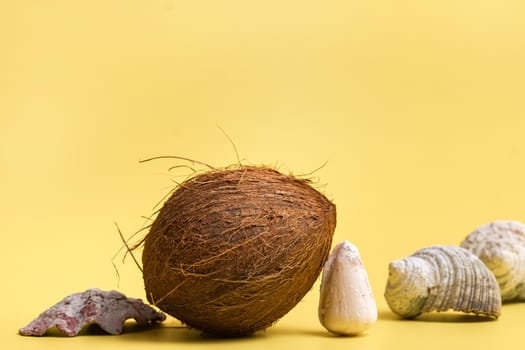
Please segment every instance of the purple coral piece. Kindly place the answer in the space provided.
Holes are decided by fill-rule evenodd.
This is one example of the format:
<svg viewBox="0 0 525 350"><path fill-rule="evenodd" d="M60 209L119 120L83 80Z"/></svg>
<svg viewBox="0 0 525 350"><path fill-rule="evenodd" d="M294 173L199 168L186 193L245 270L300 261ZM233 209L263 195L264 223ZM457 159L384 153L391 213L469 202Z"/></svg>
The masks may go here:
<svg viewBox="0 0 525 350"><path fill-rule="evenodd" d="M167 317L150 306L143 303L141 299L129 298L117 291L104 291L94 288L81 293L71 294L58 303L46 310L25 327L19 330L19 334L29 336L42 336L49 328L56 327L65 334L69 336L76 336L86 324L97 323L102 329L111 334L121 334L125 320L132 318L140 325L164 321Z"/></svg>

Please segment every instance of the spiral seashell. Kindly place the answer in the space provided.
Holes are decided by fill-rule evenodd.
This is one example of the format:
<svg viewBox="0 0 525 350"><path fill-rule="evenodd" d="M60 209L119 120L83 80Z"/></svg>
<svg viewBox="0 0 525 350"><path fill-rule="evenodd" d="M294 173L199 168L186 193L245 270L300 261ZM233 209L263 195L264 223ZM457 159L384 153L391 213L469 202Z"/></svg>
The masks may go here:
<svg viewBox="0 0 525 350"><path fill-rule="evenodd" d="M461 246L478 256L494 274L499 284L501 293L502 301L525 300L525 224L515 221L495 221L488 224L482 225L466 237Z"/></svg>
<svg viewBox="0 0 525 350"><path fill-rule="evenodd" d="M451 310L496 318L501 314L501 301L499 287L494 276L481 260L467 250L456 246L441 246L437 245L419 250L411 256L391 262L389 266L389 276L385 291L385 299L393 312L405 318L414 318L425 312L442 311Z"/></svg>

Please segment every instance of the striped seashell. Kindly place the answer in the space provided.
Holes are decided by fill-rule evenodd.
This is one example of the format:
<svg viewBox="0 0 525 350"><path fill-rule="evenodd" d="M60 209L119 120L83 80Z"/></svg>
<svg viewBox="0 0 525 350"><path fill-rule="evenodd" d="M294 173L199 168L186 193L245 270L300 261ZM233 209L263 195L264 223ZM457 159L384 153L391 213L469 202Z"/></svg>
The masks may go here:
<svg viewBox="0 0 525 350"><path fill-rule="evenodd" d="M515 221L495 221L488 224L482 225L466 237L461 246L478 256L493 273L500 287L502 301L510 301L525 300L525 224Z"/></svg>
<svg viewBox="0 0 525 350"><path fill-rule="evenodd" d="M389 266L389 276L385 291L385 299L393 312L405 318L413 318L427 312L438 312L451 310L496 318L501 314L501 301L499 287L494 276L481 260L467 250L456 246L442 246L438 245L419 250L411 256L391 262Z"/></svg>

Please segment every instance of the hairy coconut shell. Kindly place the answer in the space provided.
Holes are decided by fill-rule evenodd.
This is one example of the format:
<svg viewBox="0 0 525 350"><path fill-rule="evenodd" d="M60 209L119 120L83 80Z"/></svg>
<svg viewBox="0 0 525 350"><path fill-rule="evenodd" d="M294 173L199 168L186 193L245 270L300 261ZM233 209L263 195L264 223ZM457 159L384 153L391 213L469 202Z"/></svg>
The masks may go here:
<svg viewBox="0 0 525 350"><path fill-rule="evenodd" d="M293 308L311 288L328 256L336 223L336 208L328 199L309 185L308 181L289 176L268 168L243 166L238 168L213 171L195 176L181 184L163 206L144 240L143 273L147 298L152 303L189 326L211 334L226 336L244 335L267 328Z"/></svg>

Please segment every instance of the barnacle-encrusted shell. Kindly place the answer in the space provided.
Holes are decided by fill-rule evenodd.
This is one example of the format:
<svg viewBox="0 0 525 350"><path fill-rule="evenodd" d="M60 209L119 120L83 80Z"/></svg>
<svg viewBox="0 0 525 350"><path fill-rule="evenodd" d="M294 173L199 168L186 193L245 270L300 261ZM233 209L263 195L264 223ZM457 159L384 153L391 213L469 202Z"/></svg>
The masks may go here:
<svg viewBox="0 0 525 350"><path fill-rule="evenodd" d="M385 293L386 301L393 312L405 318L413 318L425 312L452 310L497 318L500 314L501 308L501 301L498 283L493 275L483 263L476 256L465 249L454 246L432 246L417 251L409 257L391 262L389 266L389 275Z"/></svg>
<svg viewBox="0 0 525 350"><path fill-rule="evenodd" d="M499 284L501 293L501 297L503 301L519 300L525 300L525 225L516 221L495 221L488 224L482 225L466 237L461 246L478 256L494 274Z"/></svg>
<svg viewBox="0 0 525 350"><path fill-rule="evenodd" d="M94 323L99 325L101 329L111 334L120 334L123 330L124 321L133 317L141 327L166 320L166 316L150 306L145 304L140 299L128 298L118 291L103 291L96 288L92 288L80 293L76 293L69 295L53 306L44 311L33 321L18 331L22 336L44 336L47 330L55 327L68 336L76 336L84 326Z"/></svg>

